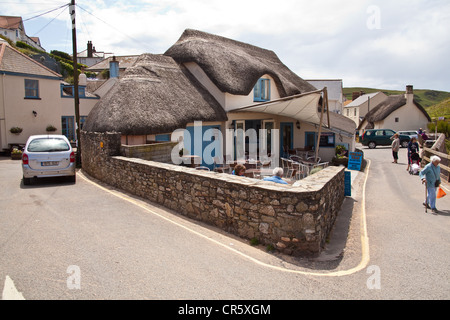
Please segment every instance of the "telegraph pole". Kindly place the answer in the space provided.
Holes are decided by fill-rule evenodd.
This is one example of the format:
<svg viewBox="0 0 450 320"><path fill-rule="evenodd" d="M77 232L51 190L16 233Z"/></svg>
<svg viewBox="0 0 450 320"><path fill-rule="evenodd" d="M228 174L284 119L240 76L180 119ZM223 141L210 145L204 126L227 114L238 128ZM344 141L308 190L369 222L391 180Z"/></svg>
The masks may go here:
<svg viewBox="0 0 450 320"><path fill-rule="evenodd" d="M79 78L78 71L77 55L76 34L75 8L75 0L71 0L70 7L69 5L69 10L72 22L72 34L73 56L73 70L74 88L73 92L75 104L76 135L77 148L76 159L76 163L77 167L81 167L81 144L80 140L81 132L80 120L79 101L78 76Z"/></svg>

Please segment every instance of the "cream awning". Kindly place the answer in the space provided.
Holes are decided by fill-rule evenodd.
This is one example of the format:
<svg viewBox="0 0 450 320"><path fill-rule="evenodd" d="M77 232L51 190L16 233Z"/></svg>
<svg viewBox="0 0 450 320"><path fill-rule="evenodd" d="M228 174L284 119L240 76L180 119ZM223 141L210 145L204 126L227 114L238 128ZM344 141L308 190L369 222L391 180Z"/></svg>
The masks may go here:
<svg viewBox="0 0 450 320"><path fill-rule="evenodd" d="M310 123L316 125L327 125L327 123L323 123L323 118L321 119L321 114L319 110L319 101L322 95L323 89L322 90L314 91L287 97L267 102L265 102L232 110L232 112L257 112L289 117L300 121Z"/></svg>

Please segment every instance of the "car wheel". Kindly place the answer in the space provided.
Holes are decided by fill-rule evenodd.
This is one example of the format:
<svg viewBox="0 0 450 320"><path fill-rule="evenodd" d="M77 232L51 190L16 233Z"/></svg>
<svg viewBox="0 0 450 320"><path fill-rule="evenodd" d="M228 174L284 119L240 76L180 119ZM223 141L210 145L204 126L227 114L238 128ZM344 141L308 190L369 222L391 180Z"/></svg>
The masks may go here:
<svg viewBox="0 0 450 320"><path fill-rule="evenodd" d="M408 144L409 142L405 140L401 142L401 146L404 148L407 148L408 146Z"/></svg>
<svg viewBox="0 0 450 320"><path fill-rule="evenodd" d="M23 177L23 184L26 185L30 185L31 183L31 178L27 178Z"/></svg>
<svg viewBox="0 0 450 320"><path fill-rule="evenodd" d="M376 148L376 143L372 141L373 142L369 142L368 146L371 150L372 149Z"/></svg>

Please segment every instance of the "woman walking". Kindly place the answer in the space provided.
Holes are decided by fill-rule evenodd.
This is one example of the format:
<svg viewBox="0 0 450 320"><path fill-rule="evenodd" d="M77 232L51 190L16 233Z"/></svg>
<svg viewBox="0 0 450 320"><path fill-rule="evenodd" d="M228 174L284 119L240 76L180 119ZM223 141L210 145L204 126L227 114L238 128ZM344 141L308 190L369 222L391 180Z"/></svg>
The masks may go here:
<svg viewBox="0 0 450 320"><path fill-rule="evenodd" d="M394 159L393 163L398 163L398 153L400 146L400 142L399 135L400 134L396 133L391 138L393 141L391 145L393 157Z"/></svg>
<svg viewBox="0 0 450 320"><path fill-rule="evenodd" d="M439 164L441 160L438 156L431 156L431 162L425 166L419 174L423 184L426 184L427 192L427 197L426 202L423 203L426 208L431 208L433 214L437 214L438 210L436 208L436 190L439 186L441 181L440 180L440 169Z"/></svg>
<svg viewBox="0 0 450 320"><path fill-rule="evenodd" d="M416 153L419 154L419 145L416 138L414 137L413 137L408 144L407 150L408 149L407 153L408 159L408 165L406 170L408 171L410 170L410 166L413 164L412 161L412 155Z"/></svg>

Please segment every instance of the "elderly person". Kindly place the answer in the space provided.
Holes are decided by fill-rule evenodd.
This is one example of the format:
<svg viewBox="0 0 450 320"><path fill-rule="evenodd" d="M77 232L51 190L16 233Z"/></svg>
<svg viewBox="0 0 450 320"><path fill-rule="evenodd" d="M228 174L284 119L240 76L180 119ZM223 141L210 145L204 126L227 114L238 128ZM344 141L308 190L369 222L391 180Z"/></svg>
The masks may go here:
<svg viewBox="0 0 450 320"><path fill-rule="evenodd" d="M431 208L433 214L435 214L439 211L436 208L436 190L439 186L440 182L440 169L439 164L441 160L438 156L431 156L431 162L425 166L419 174L423 184L426 184L427 190L427 201L423 203L427 208Z"/></svg>
<svg viewBox="0 0 450 320"><path fill-rule="evenodd" d="M282 168L278 167L273 170L273 176L271 177L267 177L262 180L266 181L275 182L275 183L288 184L287 182L282 179L284 173Z"/></svg>

